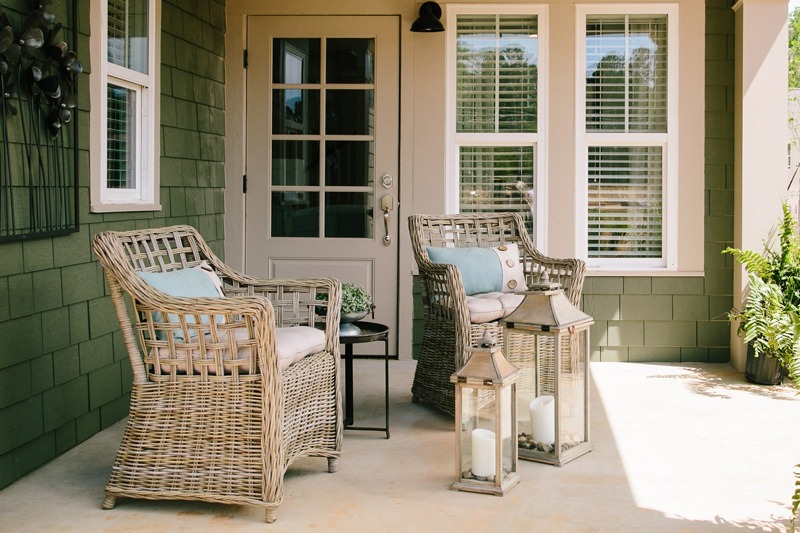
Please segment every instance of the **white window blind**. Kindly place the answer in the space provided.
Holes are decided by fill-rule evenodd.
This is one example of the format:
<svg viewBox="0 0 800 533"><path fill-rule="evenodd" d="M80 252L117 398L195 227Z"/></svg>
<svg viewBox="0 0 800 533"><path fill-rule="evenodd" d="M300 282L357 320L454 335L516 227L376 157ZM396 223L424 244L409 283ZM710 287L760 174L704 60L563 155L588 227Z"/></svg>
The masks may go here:
<svg viewBox="0 0 800 533"><path fill-rule="evenodd" d="M107 59L109 63L133 70L147 75L148 69L147 61L148 49L148 0L108 0L107 37Z"/></svg>
<svg viewBox="0 0 800 533"><path fill-rule="evenodd" d="M135 114L137 109L136 92L116 85L109 84L107 102L108 107L107 118L107 187L117 189L136 189L136 170L135 166L136 142Z"/></svg>
<svg viewBox="0 0 800 533"><path fill-rule="evenodd" d="M464 15L458 17L456 52L457 69L456 118L457 132L535 132L537 128L537 17L512 15Z"/></svg>
<svg viewBox="0 0 800 533"><path fill-rule="evenodd" d="M520 181L529 185L532 181L534 162L534 148L530 146L502 146L496 147L466 146L460 148L460 171L461 193L460 200L461 212L503 212L520 210L521 196L515 184ZM530 220L530 210L523 211L523 218Z"/></svg>
<svg viewBox="0 0 800 533"><path fill-rule="evenodd" d="M662 256L662 232L663 202L662 198L663 164L661 147L632 147L602 146L589 148L588 166L589 170L588 199L588 247L589 257L616 258L657 258Z"/></svg>
<svg viewBox="0 0 800 533"><path fill-rule="evenodd" d="M586 131L596 130L634 132L667 132L667 16L636 15L600 15L587 17L586 36Z"/></svg>

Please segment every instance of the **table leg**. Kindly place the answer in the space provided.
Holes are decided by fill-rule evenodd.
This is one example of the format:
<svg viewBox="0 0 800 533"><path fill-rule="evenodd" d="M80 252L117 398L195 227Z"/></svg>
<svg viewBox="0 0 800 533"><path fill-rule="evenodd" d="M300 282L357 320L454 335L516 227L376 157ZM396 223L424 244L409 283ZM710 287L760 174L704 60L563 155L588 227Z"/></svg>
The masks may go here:
<svg viewBox="0 0 800 533"><path fill-rule="evenodd" d="M385 349L384 357L385 371L385 422L386 438L390 439L389 424L389 349L388 334L384 339Z"/></svg>
<svg viewBox="0 0 800 533"><path fill-rule="evenodd" d="M345 426L349 426L353 425L353 344L349 343L345 345L345 418L344 422Z"/></svg>

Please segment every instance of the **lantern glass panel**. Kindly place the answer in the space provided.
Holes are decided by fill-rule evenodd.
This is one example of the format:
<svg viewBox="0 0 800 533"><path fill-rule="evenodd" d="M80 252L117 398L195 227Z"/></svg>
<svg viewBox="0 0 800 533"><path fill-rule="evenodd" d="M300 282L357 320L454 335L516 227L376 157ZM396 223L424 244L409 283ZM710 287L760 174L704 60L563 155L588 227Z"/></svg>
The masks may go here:
<svg viewBox="0 0 800 533"><path fill-rule="evenodd" d="M461 462L462 478L496 483L496 460L498 451L497 434L501 434L500 448L502 473L500 482L511 472L516 470L514 463L515 440L512 436L512 388L508 387L498 390L491 388L463 386L461 397L461 418L462 422L460 430ZM498 391L500 402L498 406Z"/></svg>
<svg viewBox="0 0 800 533"><path fill-rule="evenodd" d="M561 358L558 395L560 418L560 427L559 431L561 447L563 451L586 441L586 408L587 403L586 390L587 377L586 372L586 355L587 329L570 334L565 332L566 339L561 344Z"/></svg>

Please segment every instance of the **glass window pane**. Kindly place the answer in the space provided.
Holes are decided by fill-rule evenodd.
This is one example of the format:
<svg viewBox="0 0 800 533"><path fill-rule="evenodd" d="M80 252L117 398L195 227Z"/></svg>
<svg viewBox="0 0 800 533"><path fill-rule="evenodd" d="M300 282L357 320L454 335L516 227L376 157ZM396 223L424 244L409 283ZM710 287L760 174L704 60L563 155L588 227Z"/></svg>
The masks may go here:
<svg viewBox="0 0 800 533"><path fill-rule="evenodd" d="M373 143L369 141L327 141L326 146L325 166L326 170L326 184L334 186L371 186L373 182L373 155L372 151Z"/></svg>
<svg viewBox="0 0 800 533"><path fill-rule="evenodd" d="M108 62L118 65L146 74L148 73L148 0L108 0L108 16L107 27L108 35L107 43Z"/></svg>
<svg viewBox="0 0 800 533"><path fill-rule="evenodd" d="M319 90L301 90L275 89L273 93L273 134L319 134Z"/></svg>
<svg viewBox="0 0 800 533"><path fill-rule="evenodd" d="M319 185L319 141L272 141L272 185L298 186Z"/></svg>
<svg viewBox="0 0 800 533"><path fill-rule="evenodd" d="M457 50L456 127L458 132L537 132L538 46L538 18L531 15L459 15L457 21Z"/></svg>
<svg viewBox="0 0 800 533"><path fill-rule="evenodd" d="M136 189L136 175L135 156L137 152L136 139L136 91L113 85L108 83L107 91L107 187L115 189Z"/></svg>
<svg viewBox="0 0 800 533"><path fill-rule="evenodd" d="M652 16L601 15L587 17L586 42L586 130L642 132L667 132L667 16Z"/></svg>
<svg viewBox="0 0 800 533"><path fill-rule="evenodd" d="M319 237L319 194L315 192L273 192L271 208L272 237Z"/></svg>
<svg viewBox="0 0 800 533"><path fill-rule="evenodd" d="M663 197L663 150L661 146L629 147L589 147L588 200L588 246L589 258L605 258L662 257Z"/></svg>
<svg viewBox="0 0 800 533"><path fill-rule="evenodd" d="M326 97L326 126L325 130L327 134L352 135L372 135L374 123L374 90L328 90Z"/></svg>
<svg viewBox="0 0 800 533"><path fill-rule="evenodd" d="M273 83L289 84L320 83L320 39L273 39Z"/></svg>
<svg viewBox="0 0 800 533"><path fill-rule="evenodd" d="M354 84L373 83L374 79L374 39L339 38L341 39L327 39L326 83L350 83Z"/></svg>
<svg viewBox="0 0 800 533"><path fill-rule="evenodd" d="M460 213L485 213L515 211L520 213L525 220L529 230L533 232L533 223L531 205L534 199L534 176L535 154L533 146L462 146L460 150Z"/></svg>
<svg viewBox="0 0 800 533"><path fill-rule="evenodd" d="M372 238L373 233L372 228L372 203L373 193L343 192L341 193L326 193L325 220L325 236L333 238Z"/></svg>

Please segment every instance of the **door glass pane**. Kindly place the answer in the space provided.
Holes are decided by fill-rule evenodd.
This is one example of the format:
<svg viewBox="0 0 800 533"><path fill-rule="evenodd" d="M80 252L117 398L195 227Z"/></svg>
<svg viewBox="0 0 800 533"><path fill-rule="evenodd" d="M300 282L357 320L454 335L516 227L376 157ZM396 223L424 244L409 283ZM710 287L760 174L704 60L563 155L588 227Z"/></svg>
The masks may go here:
<svg viewBox="0 0 800 533"><path fill-rule="evenodd" d="M326 133L344 135L373 135L374 117L374 90L328 90L326 97Z"/></svg>
<svg viewBox="0 0 800 533"><path fill-rule="evenodd" d="M372 192L343 192L341 193L326 193L325 220L325 227L326 237L339 238L372 238Z"/></svg>
<svg viewBox="0 0 800 533"><path fill-rule="evenodd" d="M319 90L275 89L273 93L273 134L319 134Z"/></svg>
<svg viewBox="0 0 800 533"><path fill-rule="evenodd" d="M272 185L305 186L310 185L314 186L319 185L319 141L272 141Z"/></svg>
<svg viewBox="0 0 800 533"><path fill-rule="evenodd" d="M374 39L352 39L340 38L340 39L327 39L327 48L326 79L327 83L374 83Z"/></svg>
<svg viewBox="0 0 800 533"><path fill-rule="evenodd" d="M148 0L108 0L107 50L108 62L117 65L143 73L148 75Z"/></svg>
<svg viewBox="0 0 800 533"><path fill-rule="evenodd" d="M371 141L327 141L326 146L325 169L326 175L326 184L333 186L371 186L373 179L373 158Z"/></svg>
<svg viewBox="0 0 800 533"><path fill-rule="evenodd" d="M319 194L315 192L272 192L272 237L319 237Z"/></svg>
<svg viewBox="0 0 800 533"><path fill-rule="evenodd" d="M320 83L320 39L273 39L273 82L285 84Z"/></svg>
<svg viewBox="0 0 800 533"><path fill-rule="evenodd" d="M137 189L135 159L132 155L136 153L136 122L134 118L136 114L136 91L132 90L109 83L107 87L107 187L115 189Z"/></svg>

